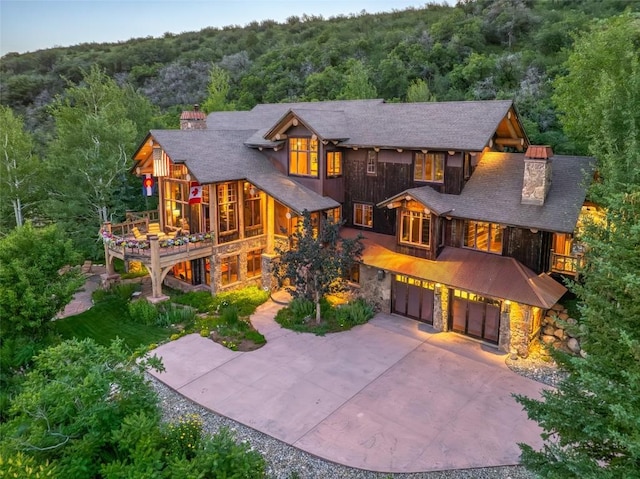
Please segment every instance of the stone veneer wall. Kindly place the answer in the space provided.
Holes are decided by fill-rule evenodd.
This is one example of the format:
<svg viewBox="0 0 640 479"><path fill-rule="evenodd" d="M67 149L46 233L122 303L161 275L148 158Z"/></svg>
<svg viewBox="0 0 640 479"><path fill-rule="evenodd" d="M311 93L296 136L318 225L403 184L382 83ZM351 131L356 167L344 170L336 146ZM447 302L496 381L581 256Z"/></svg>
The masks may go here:
<svg viewBox="0 0 640 479"><path fill-rule="evenodd" d="M251 278L247 278L247 253L253 250L264 249L266 245L266 237L255 237L249 239L232 242L220 245L214 248L214 253L210 259L211 265L211 290L213 294L221 291L237 289L252 285L261 286L263 276L261 275ZM222 285L220 269L222 257L239 255L239 262L238 281L229 285Z"/></svg>
<svg viewBox="0 0 640 479"><path fill-rule="evenodd" d="M378 279L378 273L379 269L369 266L360 264L360 286L353 288L352 292L353 296L362 298L375 307L376 311L390 313L391 309L391 282L392 274L385 271L384 278Z"/></svg>
<svg viewBox="0 0 640 479"><path fill-rule="evenodd" d="M549 190L551 182L551 161L543 159L535 159L525 158L524 163L524 172L523 185L521 199L521 204L543 205L546 195Z"/></svg>

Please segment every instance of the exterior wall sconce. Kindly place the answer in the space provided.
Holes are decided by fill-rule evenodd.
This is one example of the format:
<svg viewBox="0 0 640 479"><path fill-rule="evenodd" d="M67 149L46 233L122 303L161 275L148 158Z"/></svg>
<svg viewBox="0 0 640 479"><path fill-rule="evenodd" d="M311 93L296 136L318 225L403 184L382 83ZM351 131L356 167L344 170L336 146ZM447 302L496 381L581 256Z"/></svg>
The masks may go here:
<svg viewBox="0 0 640 479"><path fill-rule="evenodd" d="M434 288L434 294L437 295L441 295L442 293L441 289L442 285L439 283L435 283Z"/></svg>
<svg viewBox="0 0 640 479"><path fill-rule="evenodd" d="M292 216L290 212L287 212L285 215L287 219L291 219Z"/></svg>
<svg viewBox="0 0 640 479"><path fill-rule="evenodd" d="M385 277L385 271L381 269L380 268L377 272L377 279L378 281L382 281Z"/></svg>
<svg viewBox="0 0 640 479"><path fill-rule="evenodd" d="M504 305L504 311L509 314L511 306L511 301L509 300L505 300Z"/></svg>

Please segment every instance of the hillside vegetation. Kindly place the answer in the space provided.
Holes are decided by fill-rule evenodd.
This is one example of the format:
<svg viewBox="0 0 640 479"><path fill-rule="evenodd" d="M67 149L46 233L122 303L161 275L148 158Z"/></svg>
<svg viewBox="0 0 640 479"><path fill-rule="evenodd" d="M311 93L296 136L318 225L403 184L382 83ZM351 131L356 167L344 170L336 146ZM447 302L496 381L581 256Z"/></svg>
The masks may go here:
<svg viewBox="0 0 640 479"><path fill-rule="evenodd" d="M578 152L563 136L551 99L553 78L563 73L561 66L573 41L573 34L585 30L593 20L618 14L626 8L638 10L637 2L618 0L460 0L455 7L431 3L422 8L376 14L362 13L325 19L320 16L292 16L283 23L267 20L242 27L207 28L200 31L136 39L114 44L87 43L67 48L53 48L24 54L10 53L0 59L0 85L1 103L23 117L27 128L42 145L53 135L53 125L47 107L72 83L79 83L92 65L97 65L120 84L129 84L157 107L151 127L177 127L177 114L183 107L205 101L212 66L216 65L228 74L227 106L239 109L251 109L256 103L294 101L323 100L345 97L345 86L357 65L373 87L368 93L389 101L406 101L410 86L422 86L424 92L416 99L455 100L514 98L533 143L550 143L560 152Z"/></svg>

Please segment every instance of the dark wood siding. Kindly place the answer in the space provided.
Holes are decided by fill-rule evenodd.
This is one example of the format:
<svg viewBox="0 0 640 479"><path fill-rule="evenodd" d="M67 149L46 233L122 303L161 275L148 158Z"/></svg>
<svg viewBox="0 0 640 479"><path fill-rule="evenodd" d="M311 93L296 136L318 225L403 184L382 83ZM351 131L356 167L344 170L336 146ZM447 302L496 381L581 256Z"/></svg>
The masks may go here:
<svg viewBox="0 0 640 479"><path fill-rule="evenodd" d="M345 184L350 186L345 188L344 197L343 213L347 226L353 226L353 203L373 204L373 231L388 234L396 234L396 212L392 209L375 207L376 204L412 186L412 165L407 163L395 163L387 161L378 161L376 175L367 175L366 168L367 149L347 150L344 155L345 169Z"/></svg>
<svg viewBox="0 0 640 479"><path fill-rule="evenodd" d="M509 227L505 232L503 247L504 254L517 260L538 274L547 271L549 266L549 260L552 237L552 233L544 232L538 232L534 233L528 229Z"/></svg>
<svg viewBox="0 0 640 479"><path fill-rule="evenodd" d="M444 193L458 195L461 193L464 183L463 157L461 152L456 152L452 155L446 154L446 161L444 183Z"/></svg>

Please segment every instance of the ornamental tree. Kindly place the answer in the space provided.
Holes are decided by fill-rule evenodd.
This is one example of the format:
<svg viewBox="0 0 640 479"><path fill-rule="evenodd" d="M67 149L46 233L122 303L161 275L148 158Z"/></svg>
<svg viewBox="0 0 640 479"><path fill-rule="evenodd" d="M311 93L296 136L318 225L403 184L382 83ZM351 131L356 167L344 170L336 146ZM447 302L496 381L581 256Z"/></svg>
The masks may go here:
<svg viewBox="0 0 640 479"><path fill-rule="evenodd" d="M340 238L339 233L340 224L333 222L330 218L323 219L319 228L315 227L310 213L305 210L297 229L291 236L291 248L287 250L276 248L276 252L280 255L280 267L276 269L276 277L282 282L288 280L290 285L286 288L293 296L307 299L313 302L316 308L316 324L321 323L321 311L320 302L326 295L346 290L346 274L361 257L363 249L360 235L354 239Z"/></svg>

